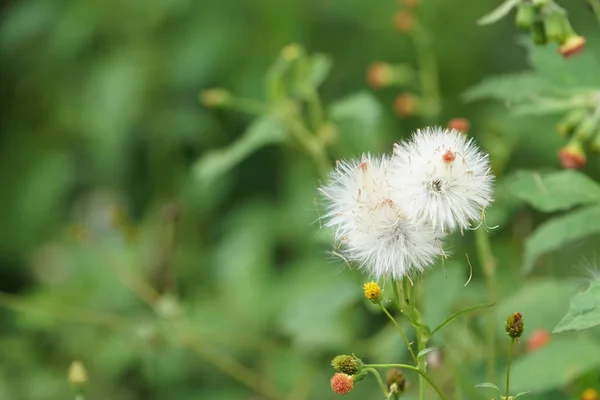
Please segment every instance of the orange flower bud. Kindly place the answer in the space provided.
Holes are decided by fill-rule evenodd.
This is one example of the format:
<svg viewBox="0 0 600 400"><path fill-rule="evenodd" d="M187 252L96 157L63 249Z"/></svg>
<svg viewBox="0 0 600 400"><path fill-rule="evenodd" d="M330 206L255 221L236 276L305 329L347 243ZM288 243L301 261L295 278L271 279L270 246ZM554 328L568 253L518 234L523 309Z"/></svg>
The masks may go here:
<svg viewBox="0 0 600 400"><path fill-rule="evenodd" d="M467 119L463 118L455 118L450 120L447 124L448 128L456 130L460 132L466 133L469 131L470 127L470 123Z"/></svg>
<svg viewBox="0 0 600 400"><path fill-rule="evenodd" d="M413 13L409 11L399 11L394 15L393 20L393 25L395 29L401 32L405 33L409 32L413 30L415 25L415 17Z"/></svg>
<svg viewBox="0 0 600 400"><path fill-rule="evenodd" d="M529 351L535 351L543 347L548 344L551 338L550 332L544 329L539 329L534 331L529 338L528 343L528 347L527 345Z"/></svg>
<svg viewBox="0 0 600 400"><path fill-rule="evenodd" d="M350 392L353 388L353 381L352 376L348 375L344 373L335 373L330 381L332 390L335 394L344 395Z"/></svg>
<svg viewBox="0 0 600 400"><path fill-rule="evenodd" d="M563 168L568 169L579 169L584 167L587 162L587 158L585 152L581 143L577 140L573 140L566 146L559 150L559 155L560 161Z"/></svg>
<svg viewBox="0 0 600 400"><path fill-rule="evenodd" d="M414 94L410 93L402 93L397 96L394 102L394 109L397 115L403 117L411 116L415 114L418 108L418 98Z"/></svg>
<svg viewBox="0 0 600 400"><path fill-rule="evenodd" d="M567 38L564 42L559 48L560 53L565 59L579 53L584 49L585 45L585 38L581 36L575 35Z"/></svg>
<svg viewBox="0 0 600 400"><path fill-rule="evenodd" d="M371 87L375 88L381 88L389 85L393 80L393 67L389 64L381 62L373 62L369 67L367 71L367 81Z"/></svg>

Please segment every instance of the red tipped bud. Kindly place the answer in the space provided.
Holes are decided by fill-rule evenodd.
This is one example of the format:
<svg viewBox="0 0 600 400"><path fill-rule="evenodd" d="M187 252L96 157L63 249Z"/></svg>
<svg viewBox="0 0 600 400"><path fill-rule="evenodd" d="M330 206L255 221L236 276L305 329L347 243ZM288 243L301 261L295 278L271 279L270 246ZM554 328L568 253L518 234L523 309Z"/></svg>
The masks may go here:
<svg viewBox="0 0 600 400"><path fill-rule="evenodd" d="M332 390L335 394L340 395L344 395L350 392L353 388L353 377L344 373L335 373L332 377L330 381Z"/></svg>
<svg viewBox="0 0 600 400"><path fill-rule="evenodd" d="M530 352L538 350L548 344L550 340L551 336L550 332L544 329L539 329L534 331L529 338L527 346Z"/></svg>
<svg viewBox="0 0 600 400"><path fill-rule="evenodd" d="M413 13L409 11L399 11L394 15L393 20L393 25L396 30L400 32L406 33L412 31L415 25L415 17Z"/></svg>
<svg viewBox="0 0 600 400"><path fill-rule="evenodd" d="M585 152L581 143L576 139L574 139L566 146L559 150L559 155L560 161L563 168L568 169L580 169L584 167L587 162L587 158Z"/></svg>
<svg viewBox="0 0 600 400"><path fill-rule="evenodd" d="M393 81L393 69L391 65L386 63L380 62L373 62L369 67L367 71L367 81L371 87L375 88L379 88L387 86Z"/></svg>
<svg viewBox="0 0 600 400"><path fill-rule="evenodd" d="M470 123L467 119L463 118L455 118L450 120L447 124L448 128L456 130L460 132L467 133L469 133L468 132L470 128Z"/></svg>
<svg viewBox="0 0 600 400"><path fill-rule="evenodd" d="M577 35L573 35L568 37L561 45L559 49L560 54L565 58L567 58L579 53L585 48L585 38Z"/></svg>
<svg viewBox="0 0 600 400"><path fill-rule="evenodd" d="M515 312L508 317L505 324L505 329L509 337L513 338L518 340L521 336L524 330L524 326L523 317L521 313Z"/></svg>
<svg viewBox="0 0 600 400"><path fill-rule="evenodd" d="M419 100L414 94L410 93L402 93L397 96L394 102L394 109L397 115L401 117L405 117L415 115L418 109L419 104Z"/></svg>

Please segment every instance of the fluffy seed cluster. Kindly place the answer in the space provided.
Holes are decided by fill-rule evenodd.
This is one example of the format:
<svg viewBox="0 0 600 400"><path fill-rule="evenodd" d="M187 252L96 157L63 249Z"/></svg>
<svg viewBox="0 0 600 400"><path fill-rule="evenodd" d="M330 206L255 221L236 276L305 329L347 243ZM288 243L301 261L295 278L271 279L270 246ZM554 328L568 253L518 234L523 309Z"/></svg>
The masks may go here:
<svg viewBox="0 0 600 400"><path fill-rule="evenodd" d="M456 130L437 128L419 130L407 141L395 144L393 154L378 157L365 153L359 160L339 161L328 182L319 189L327 205L327 210L323 217L326 226L334 229L339 249L336 253L341 255L347 262L357 265L370 275L379 278L384 276L399 279L408 274L421 272L444 254L442 246L445 236L452 231L465 229L482 219L484 209L491 203L493 177L490 171L488 155L480 150L472 140Z"/></svg>

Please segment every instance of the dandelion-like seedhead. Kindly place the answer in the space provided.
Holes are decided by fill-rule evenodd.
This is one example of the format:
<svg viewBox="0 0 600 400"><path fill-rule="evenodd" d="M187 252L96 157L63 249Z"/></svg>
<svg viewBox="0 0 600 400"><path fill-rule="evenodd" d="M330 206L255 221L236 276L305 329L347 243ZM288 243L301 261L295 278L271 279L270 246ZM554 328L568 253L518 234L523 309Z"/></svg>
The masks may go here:
<svg viewBox="0 0 600 400"><path fill-rule="evenodd" d="M398 196L395 200L402 204L407 213L420 223L428 222L438 229L444 231L469 228L471 221L481 220L483 211L491 202L493 177L490 172L489 156L481 151L473 141L458 131L439 128L427 128L418 131L406 142L396 143L392 163L391 185L395 188Z"/></svg>
<svg viewBox="0 0 600 400"><path fill-rule="evenodd" d="M442 255L442 241L444 234L426 223L415 224L394 199L398 195L389 184L390 159L386 156L379 158L367 154L359 161L339 162L331 174L329 183L319 189L327 201L327 212L324 216L327 226L335 229L335 237L340 246L342 255L347 261L355 263L374 277L388 276L397 279L412 272L420 272L433 263L437 256Z"/></svg>
<svg viewBox="0 0 600 400"><path fill-rule="evenodd" d="M428 128L416 132L409 141L396 144L393 155L377 157L365 153L360 160L340 161L331 173L328 182L319 189L326 202L327 210L323 217L326 226L333 228L339 248L337 252L346 262L354 264L376 278L389 277L395 279L421 272L433 264L438 257L444 255L443 240L448 232L469 227L471 223L482 220L484 210L491 202L493 177L490 172L488 155L480 150L471 140L458 131L438 128Z"/></svg>

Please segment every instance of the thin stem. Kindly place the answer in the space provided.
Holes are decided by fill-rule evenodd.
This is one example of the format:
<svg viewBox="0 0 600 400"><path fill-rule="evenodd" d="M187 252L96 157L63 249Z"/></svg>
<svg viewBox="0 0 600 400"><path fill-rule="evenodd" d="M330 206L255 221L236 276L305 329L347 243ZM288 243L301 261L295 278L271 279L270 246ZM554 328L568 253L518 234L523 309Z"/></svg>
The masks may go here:
<svg viewBox="0 0 600 400"><path fill-rule="evenodd" d="M484 228L480 228L475 231L477 252L480 264L485 278L488 300L491 303L496 303L496 288L495 263L491 248L488 232ZM486 336L487 346L486 344L487 356L487 380L491 382L495 381L495 361L496 321L494 313L490 313L487 325Z"/></svg>
<svg viewBox="0 0 600 400"><path fill-rule="evenodd" d="M378 371L374 368L365 368L365 370L371 372L375 377L378 382L381 389L385 397L386 396L387 398L387 388L382 379Z"/></svg>
<svg viewBox="0 0 600 400"><path fill-rule="evenodd" d="M587 0L595 15L599 22L600 22L600 0Z"/></svg>
<svg viewBox="0 0 600 400"><path fill-rule="evenodd" d="M416 367L410 365L404 364L365 364L364 367L375 368L394 368L407 369L412 370L418 373L423 379L429 383L429 384L435 391L442 400L447 400L445 396L444 396L439 388L429 377L424 371Z"/></svg>
<svg viewBox="0 0 600 400"><path fill-rule="evenodd" d="M508 354L508 361L506 371L506 398L510 397L509 396L510 390L510 369L512 357L512 352L515 339L512 339L509 345Z"/></svg>
<svg viewBox="0 0 600 400"><path fill-rule="evenodd" d="M439 112L440 95L439 82L439 77L437 64L431 38L426 30L422 25L418 24L412 33L411 37L413 40L416 51L419 66L418 71L422 94L424 98L429 100L431 105L436 109L427 117L436 117Z"/></svg>
<svg viewBox="0 0 600 400"><path fill-rule="evenodd" d="M245 113L252 115L259 116L268 112L269 110L269 106L262 102L257 100L237 97L231 97L228 102L224 107L237 111Z"/></svg>
<svg viewBox="0 0 600 400"><path fill-rule="evenodd" d="M316 90L313 87L309 92L307 98L308 111L310 123L313 131L318 132L322 125L324 120L324 114L323 109L320 98Z"/></svg>
<svg viewBox="0 0 600 400"><path fill-rule="evenodd" d="M406 335L395 319L381 303L380 302L380 307L382 310L388 317L391 320L395 327L402 337L410 354L413 359L416 365L417 363L417 358L408 339Z"/></svg>
<svg viewBox="0 0 600 400"><path fill-rule="evenodd" d="M328 158L324 147L320 140L309 130L305 126L301 120L299 120L293 116L289 116L286 120L288 127L295 138L305 150L313 159L321 177L323 179L328 176L330 168L330 162Z"/></svg>

